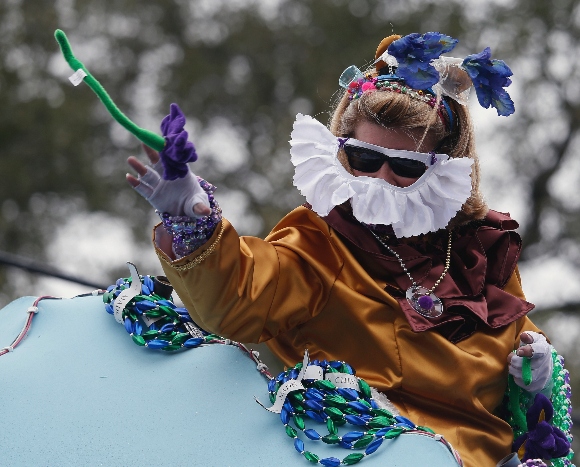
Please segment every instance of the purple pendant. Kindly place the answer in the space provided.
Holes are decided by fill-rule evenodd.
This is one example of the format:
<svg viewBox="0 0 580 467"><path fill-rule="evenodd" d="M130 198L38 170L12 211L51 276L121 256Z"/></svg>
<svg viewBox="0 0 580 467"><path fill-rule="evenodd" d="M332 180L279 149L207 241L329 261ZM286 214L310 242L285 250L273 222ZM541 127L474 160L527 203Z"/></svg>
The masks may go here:
<svg viewBox="0 0 580 467"><path fill-rule="evenodd" d="M421 307L422 308L426 310L430 310L433 306L433 301L431 297L426 295L420 297L417 301L418 303Z"/></svg>
<svg viewBox="0 0 580 467"><path fill-rule="evenodd" d="M420 286L414 286L407 289L406 296L408 302L417 313L427 318L435 318L440 316L443 312L443 306L441 300L433 293L430 294L428 289Z"/></svg>

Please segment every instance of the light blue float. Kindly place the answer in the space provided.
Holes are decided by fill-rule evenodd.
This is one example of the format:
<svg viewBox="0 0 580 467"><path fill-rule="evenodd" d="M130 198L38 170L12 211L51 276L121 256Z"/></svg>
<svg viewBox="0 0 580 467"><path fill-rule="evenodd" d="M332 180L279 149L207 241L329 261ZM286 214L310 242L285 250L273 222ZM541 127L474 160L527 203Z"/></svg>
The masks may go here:
<svg viewBox="0 0 580 467"><path fill-rule="evenodd" d="M267 381L256 370L256 364L235 346L209 345L190 350L170 353L135 346L122 326L105 312L101 295L58 300L42 300L27 336L13 351L0 356L0 466L305 466L312 465L294 450L292 441L285 433L278 415L267 412L254 401L254 396L268 404ZM429 437L408 434L384 442L378 451L358 464L362 467L385 466L394 467L405 466L457 467L457 463L444 445ZM20 332L28 316L27 310L33 303L36 297L23 297L0 310L0 348L8 346ZM307 442L307 448L323 457L335 456L341 459L350 452L319 442Z"/></svg>

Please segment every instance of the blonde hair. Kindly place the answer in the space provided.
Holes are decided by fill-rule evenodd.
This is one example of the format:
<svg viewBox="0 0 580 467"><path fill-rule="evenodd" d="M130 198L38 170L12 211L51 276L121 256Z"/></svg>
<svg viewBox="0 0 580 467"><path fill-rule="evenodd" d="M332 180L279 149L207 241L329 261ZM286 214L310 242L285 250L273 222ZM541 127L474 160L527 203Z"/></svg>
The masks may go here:
<svg viewBox="0 0 580 467"><path fill-rule="evenodd" d="M423 134L417 145L418 149L427 135L432 136L438 142L436 152L448 154L451 158L467 157L474 160L471 176L472 180L472 189L471 194L458 213L449 223L449 227L465 224L470 221L483 219L488 212L488 208L479 190L480 172L479 163L475 148L473 127L467 108L450 100L448 103L453 115L453 127L450 132L437 112L438 105L433 108L427 103L411 97L407 94L380 90L364 92L360 98L349 100L349 95L346 91L335 107L330 122L330 130L336 137L353 137L356 128L359 123L366 121L388 128L393 128ZM345 169L352 173L344 151L339 151L338 158Z"/></svg>

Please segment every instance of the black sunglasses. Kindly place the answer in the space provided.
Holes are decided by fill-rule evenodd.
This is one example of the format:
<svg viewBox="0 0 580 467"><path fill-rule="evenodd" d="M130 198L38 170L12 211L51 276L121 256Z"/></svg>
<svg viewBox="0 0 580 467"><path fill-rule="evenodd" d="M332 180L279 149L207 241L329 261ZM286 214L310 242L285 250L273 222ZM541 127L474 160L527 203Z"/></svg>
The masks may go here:
<svg viewBox="0 0 580 467"><path fill-rule="evenodd" d="M376 172L380 169L384 162L387 162L394 173L398 176L409 178L418 178L422 176L427 169L426 161L433 157L429 154L412 152L408 151L392 150L373 145L372 146L377 149L371 149L366 146L371 144L350 139L342 145L347 156L349 164L352 169L366 173L372 173ZM416 157L419 156L422 160L400 157L394 157L388 153L394 154L407 153Z"/></svg>

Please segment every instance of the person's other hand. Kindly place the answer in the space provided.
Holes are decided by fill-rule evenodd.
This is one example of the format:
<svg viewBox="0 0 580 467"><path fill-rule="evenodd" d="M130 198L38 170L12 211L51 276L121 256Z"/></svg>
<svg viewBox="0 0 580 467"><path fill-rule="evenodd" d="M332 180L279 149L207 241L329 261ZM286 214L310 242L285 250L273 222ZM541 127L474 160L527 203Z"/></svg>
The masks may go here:
<svg viewBox="0 0 580 467"><path fill-rule="evenodd" d="M551 347L544 336L538 333L531 331L525 331L520 336L520 346L515 353L508 354L509 373L512 374L517 385L532 393L541 391L547 384L551 377L552 373L553 365L551 353ZM532 381L530 385L526 386L523 380L522 371L523 361L524 357L531 358Z"/></svg>

